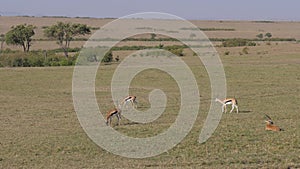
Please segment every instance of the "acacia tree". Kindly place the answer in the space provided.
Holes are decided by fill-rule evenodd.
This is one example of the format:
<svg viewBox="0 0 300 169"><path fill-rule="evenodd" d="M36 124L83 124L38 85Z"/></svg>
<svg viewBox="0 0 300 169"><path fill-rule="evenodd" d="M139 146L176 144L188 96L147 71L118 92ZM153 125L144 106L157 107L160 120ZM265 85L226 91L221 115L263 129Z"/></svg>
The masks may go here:
<svg viewBox="0 0 300 169"><path fill-rule="evenodd" d="M45 29L44 33L46 37L50 38L55 39L57 40L57 44L63 49L64 53L65 56L68 57L68 50L71 42L75 36L85 35L86 34L90 34L91 32L90 27L84 24L75 23L75 24L70 23L58 22L56 24L49 27Z"/></svg>
<svg viewBox="0 0 300 169"><path fill-rule="evenodd" d="M268 32L269 33L267 33L264 35L268 38L271 38L272 36L272 34Z"/></svg>
<svg viewBox="0 0 300 169"><path fill-rule="evenodd" d="M11 45L15 45L24 47L23 48L24 52L28 52L30 48L32 40L32 36L35 34L34 30L36 27L32 25L20 24L22 25L18 25L15 27L13 26L10 31L6 33L5 38L6 44Z"/></svg>
<svg viewBox="0 0 300 169"><path fill-rule="evenodd" d="M261 33L255 36L258 37L260 39L264 38L263 37L263 34Z"/></svg>

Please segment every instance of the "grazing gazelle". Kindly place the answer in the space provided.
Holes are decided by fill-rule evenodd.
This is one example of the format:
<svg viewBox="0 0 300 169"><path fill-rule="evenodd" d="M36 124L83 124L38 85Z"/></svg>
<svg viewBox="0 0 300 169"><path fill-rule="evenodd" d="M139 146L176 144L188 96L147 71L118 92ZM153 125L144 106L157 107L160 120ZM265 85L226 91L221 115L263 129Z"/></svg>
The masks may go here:
<svg viewBox="0 0 300 169"><path fill-rule="evenodd" d="M269 117L271 116L269 116L265 114L265 115L267 118L267 120L265 120L266 124L265 130L270 131L283 131L283 129L278 127L279 126L275 126L271 118Z"/></svg>
<svg viewBox="0 0 300 169"><path fill-rule="evenodd" d="M234 109L235 107L238 114L239 109L238 111L238 103L236 99L234 98L229 98L222 100L221 100L217 98L215 100L216 102L220 102L222 105L222 112L225 112L226 114L226 105L227 105L231 104L232 106L232 108L230 112L231 114Z"/></svg>
<svg viewBox="0 0 300 169"><path fill-rule="evenodd" d="M132 107L137 108L137 105L136 96L127 96L126 99L125 97L121 103L122 106L128 102L131 102Z"/></svg>
<svg viewBox="0 0 300 169"><path fill-rule="evenodd" d="M117 117L118 121L118 125L120 125L121 115L121 109L117 108L115 108L113 109L108 112L107 111L106 120L106 125L110 124L109 125L111 126L112 117L115 116Z"/></svg>

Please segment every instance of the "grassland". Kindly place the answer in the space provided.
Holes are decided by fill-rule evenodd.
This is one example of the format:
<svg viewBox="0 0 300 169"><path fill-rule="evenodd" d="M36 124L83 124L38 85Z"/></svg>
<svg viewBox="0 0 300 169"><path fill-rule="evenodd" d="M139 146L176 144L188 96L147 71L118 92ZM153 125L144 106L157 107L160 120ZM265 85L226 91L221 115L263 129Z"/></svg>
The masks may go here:
<svg viewBox="0 0 300 169"><path fill-rule="evenodd" d="M221 122L212 137L205 143L200 145L197 141L210 105L210 86L208 76L202 64L196 62L191 52L186 50L183 59L191 68L197 80L201 96L201 106L197 120L191 131L183 141L172 149L158 156L145 159L130 159L114 155L99 147L89 139L79 124L73 105L72 96L72 81L73 67L16 68L0 68L0 79L0 168L289 168L300 168L300 117L299 113L300 87L300 71L299 44L295 42L284 42L280 43L272 42L270 46L263 42L259 46L249 47L249 54L242 54L243 47L226 48L222 47L217 48L224 65L227 81L227 93L229 97L235 96L239 101L240 113L223 114ZM149 70L141 73L131 83L130 92L138 96L139 102L139 109L143 110L149 108L148 95L152 89L157 88L164 90L168 97L168 105L163 115L154 122L147 124L137 124L124 119L119 126L113 127L118 131L130 136L139 137L147 137L155 135L165 130L174 122L179 108L180 100L176 99L179 95L177 86L172 78L165 73L155 70ZM296 30L293 22L285 23L238 22L200 21L193 21L197 24L207 23L206 27L221 28L233 28L237 31L227 31L228 35L218 35L219 31L211 32L217 34L209 36L224 37L236 32L232 37L240 36L250 38L256 35L259 29L271 32L279 30L276 34L280 37L286 37L299 38ZM114 70L119 65L115 63L100 67L101 71L97 74L96 85L96 94L101 111L105 112L113 106L110 95L110 80ZM264 113L270 115L276 124L285 129L285 132L268 132L264 130ZM132 51L114 51L122 59ZM38 23L32 18L27 18L29 23L33 22ZM7 19L11 22L19 23L22 21ZM242 32L247 30L254 33L245 34ZM290 30L290 36L283 30ZM95 23L92 19L84 22ZM276 23L279 27L268 26ZM225 51L230 51L229 55L224 55ZM265 25L261 28L257 28L260 24Z"/></svg>

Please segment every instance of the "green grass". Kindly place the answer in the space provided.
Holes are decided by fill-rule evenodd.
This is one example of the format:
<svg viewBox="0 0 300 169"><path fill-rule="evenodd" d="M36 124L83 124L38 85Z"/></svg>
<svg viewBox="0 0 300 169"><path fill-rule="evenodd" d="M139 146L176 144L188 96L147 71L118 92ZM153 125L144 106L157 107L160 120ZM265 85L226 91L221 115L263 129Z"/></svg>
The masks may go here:
<svg viewBox="0 0 300 169"><path fill-rule="evenodd" d="M72 101L72 79L73 67L17 68L0 68L0 75L0 121L0 168L225 168L275 168L300 167L300 141L299 136L300 120L299 116L300 84L299 55L253 56L223 56L222 59L225 69L227 79L228 97L237 97L241 113L223 114L221 122L212 137L205 144L199 144L197 141L209 108L210 96L209 82L204 67L191 56L187 55L183 58L195 74L200 87L201 101L200 113L192 130L184 140L174 148L158 156L145 159L130 159L114 155L99 147L88 138L78 122ZM155 135L167 129L175 120L179 106L180 100L176 99L179 95L177 86L168 74L156 70L149 70L141 73L131 82L130 92L138 96L141 111L149 107L148 94L152 89L157 88L164 90L168 97L168 103L165 113L157 120L148 124L134 124L127 120L121 121L121 126L115 126L116 130L130 136L139 137L146 137ZM111 64L100 68L102 73L97 74L96 87L96 94L101 111L105 112L113 106L110 95L110 79L117 64ZM268 132L264 130L264 113L270 115L276 124L285 129L285 132ZM148 83L155 80L155 85Z"/></svg>

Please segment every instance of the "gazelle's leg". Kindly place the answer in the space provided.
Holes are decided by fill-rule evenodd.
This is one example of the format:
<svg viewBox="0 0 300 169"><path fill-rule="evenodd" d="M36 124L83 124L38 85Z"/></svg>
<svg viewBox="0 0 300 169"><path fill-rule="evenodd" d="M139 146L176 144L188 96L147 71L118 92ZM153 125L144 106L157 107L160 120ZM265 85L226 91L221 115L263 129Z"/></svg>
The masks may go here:
<svg viewBox="0 0 300 169"><path fill-rule="evenodd" d="M234 110L235 106L236 105L232 104L232 108L230 112L231 114L233 110Z"/></svg>
<svg viewBox="0 0 300 169"><path fill-rule="evenodd" d="M126 101L126 107L128 110L128 101Z"/></svg>
<svg viewBox="0 0 300 169"><path fill-rule="evenodd" d="M132 100L130 100L132 106L134 109L134 104Z"/></svg>
<svg viewBox="0 0 300 169"><path fill-rule="evenodd" d="M235 105L237 113L239 113L238 105Z"/></svg>
<svg viewBox="0 0 300 169"><path fill-rule="evenodd" d="M118 114L117 113L116 117L117 115L118 125L120 125L120 118Z"/></svg>
<svg viewBox="0 0 300 169"><path fill-rule="evenodd" d="M224 113L225 112L226 114L226 106L227 105L223 104L222 109L222 113Z"/></svg>
<svg viewBox="0 0 300 169"><path fill-rule="evenodd" d="M135 105L136 109L137 107L137 101L134 101Z"/></svg>

